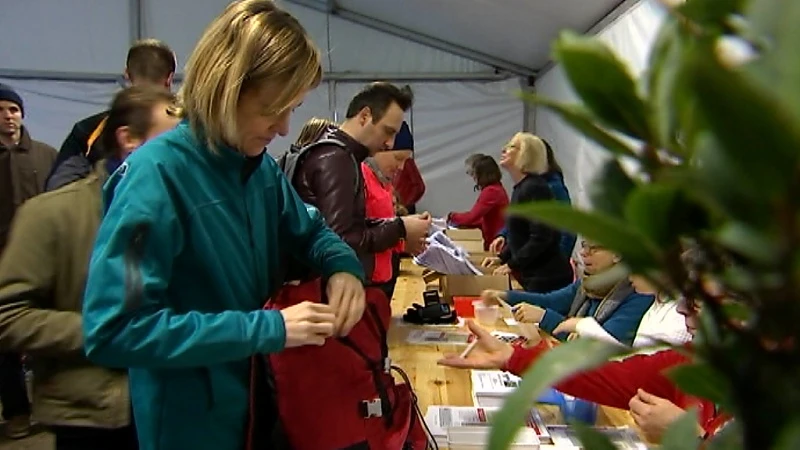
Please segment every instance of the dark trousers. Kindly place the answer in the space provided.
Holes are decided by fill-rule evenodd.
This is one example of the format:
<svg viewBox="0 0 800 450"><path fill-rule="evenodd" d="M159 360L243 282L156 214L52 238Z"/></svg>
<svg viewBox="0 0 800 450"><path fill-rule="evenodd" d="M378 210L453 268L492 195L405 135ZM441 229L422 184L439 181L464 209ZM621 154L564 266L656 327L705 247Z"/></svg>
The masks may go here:
<svg viewBox="0 0 800 450"><path fill-rule="evenodd" d="M55 436L55 450L138 450L138 441L134 424L127 427L112 429L81 427L57 426L51 427L51 431Z"/></svg>
<svg viewBox="0 0 800 450"><path fill-rule="evenodd" d="M25 380L25 376L22 365L20 354L4 353L0 355L0 403L2 403L2 415L7 421L13 417L30 415L31 411Z"/></svg>

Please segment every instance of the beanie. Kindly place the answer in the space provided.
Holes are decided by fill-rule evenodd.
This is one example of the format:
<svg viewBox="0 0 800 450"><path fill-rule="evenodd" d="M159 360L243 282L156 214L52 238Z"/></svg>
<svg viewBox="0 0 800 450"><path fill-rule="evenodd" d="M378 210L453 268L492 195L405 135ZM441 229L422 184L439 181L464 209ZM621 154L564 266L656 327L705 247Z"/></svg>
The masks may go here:
<svg viewBox="0 0 800 450"><path fill-rule="evenodd" d="M407 122L404 121L394 140L394 147L390 150L411 150L413 153L414 147L414 139Z"/></svg>
<svg viewBox="0 0 800 450"><path fill-rule="evenodd" d="M8 101L14 103L18 105L24 118L24 108L22 98L9 86L4 84L0 84L0 100Z"/></svg>

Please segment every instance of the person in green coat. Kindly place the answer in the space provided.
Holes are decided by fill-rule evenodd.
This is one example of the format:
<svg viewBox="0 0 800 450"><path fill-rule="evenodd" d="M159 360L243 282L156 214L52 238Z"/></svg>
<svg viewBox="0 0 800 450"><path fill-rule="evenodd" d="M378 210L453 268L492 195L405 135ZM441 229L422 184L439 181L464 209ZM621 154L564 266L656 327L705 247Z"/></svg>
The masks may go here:
<svg viewBox="0 0 800 450"><path fill-rule="evenodd" d="M174 129L146 143L111 175L104 188L104 218L99 229L89 268L83 307L84 346L88 359L103 366L128 368L133 410L141 450L243 450L245 443L251 356L303 345L322 345L327 337L347 335L362 315L365 305L362 268L353 250L332 232L316 209L303 203L265 148L274 137L287 135L290 116L309 90L320 84L322 73L320 52L297 20L268 0L246 0L232 3L204 32L188 61L181 93L184 120ZM306 302L279 311L262 309L265 300L282 286L281 266L288 253L325 277L328 303Z"/></svg>

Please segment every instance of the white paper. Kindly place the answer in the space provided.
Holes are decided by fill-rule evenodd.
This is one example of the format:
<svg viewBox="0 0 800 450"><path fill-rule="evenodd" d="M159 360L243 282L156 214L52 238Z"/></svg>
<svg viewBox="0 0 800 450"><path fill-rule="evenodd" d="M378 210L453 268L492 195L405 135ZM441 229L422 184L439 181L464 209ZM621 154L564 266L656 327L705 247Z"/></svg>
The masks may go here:
<svg viewBox="0 0 800 450"><path fill-rule="evenodd" d="M432 435L441 437L446 436L449 428L458 427L465 427L484 428L488 434L491 426L490 421L493 415L501 409L497 408L443 406L429 406L429 407L424 419L430 430ZM550 441L549 433L539 413L536 409L531 409L525 424L534 431L536 435L548 442Z"/></svg>
<svg viewBox="0 0 800 450"><path fill-rule="evenodd" d="M428 246L422 253L414 257L414 263L446 275L481 275L481 271L469 259L469 253L459 246L454 243L443 231L436 231L427 238Z"/></svg>
<svg viewBox="0 0 800 450"><path fill-rule="evenodd" d="M475 337L470 333L441 330L413 329L409 331L406 341L411 344L426 345L438 345L442 344L455 345L468 345Z"/></svg>
<svg viewBox="0 0 800 450"><path fill-rule="evenodd" d="M597 431L605 435L611 440L617 450L647 450L647 445L642 441L634 430L629 427L592 427ZM574 430L568 426L564 425L548 425L547 427L553 444L560 448L560 446L582 448L579 440Z"/></svg>

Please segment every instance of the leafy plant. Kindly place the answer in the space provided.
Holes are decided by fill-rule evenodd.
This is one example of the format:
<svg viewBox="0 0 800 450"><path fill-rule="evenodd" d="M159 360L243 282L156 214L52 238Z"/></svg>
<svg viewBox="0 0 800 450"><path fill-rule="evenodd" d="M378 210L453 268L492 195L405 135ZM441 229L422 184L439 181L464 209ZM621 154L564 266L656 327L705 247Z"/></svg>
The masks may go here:
<svg viewBox="0 0 800 450"><path fill-rule="evenodd" d="M596 39L564 32L553 47L555 56L581 102L567 105L526 93L526 99L552 111L592 141L606 149L611 159L596 182L593 211L578 211L553 203L521 205L512 212L579 233L620 253L634 271L650 277L673 294L697 299L703 304L700 331L694 346L695 364L674 369L669 376L683 391L713 400L736 419L708 444L710 448L766 450L776 448L794 448L800 434L800 286L800 26L800 1L760 0L689 0L668 8L644 75L636 81L613 51ZM507 403L492 436L492 448L503 448L521 424L532 391L576 372L601 364L608 350L585 353L586 342L569 342L528 371L517 398ZM687 415L672 426L663 439L664 448L697 448L694 419ZM716 278L738 301L725 305L705 290L701 278ZM711 264L692 268L684 266L679 256L689 241ZM635 181L616 162L620 158L636 159L642 173ZM589 431L582 430L587 449L607 449L607 444ZM731 57L732 44L747 51L746 57Z"/></svg>

